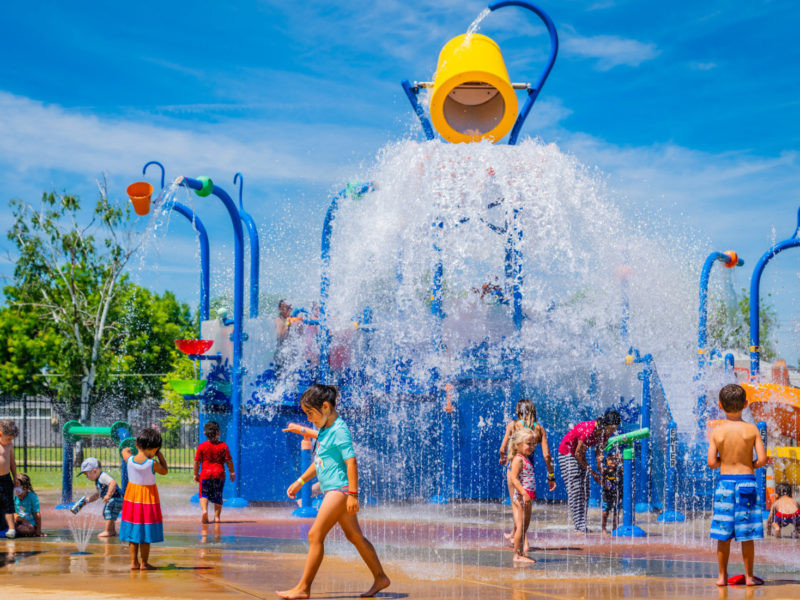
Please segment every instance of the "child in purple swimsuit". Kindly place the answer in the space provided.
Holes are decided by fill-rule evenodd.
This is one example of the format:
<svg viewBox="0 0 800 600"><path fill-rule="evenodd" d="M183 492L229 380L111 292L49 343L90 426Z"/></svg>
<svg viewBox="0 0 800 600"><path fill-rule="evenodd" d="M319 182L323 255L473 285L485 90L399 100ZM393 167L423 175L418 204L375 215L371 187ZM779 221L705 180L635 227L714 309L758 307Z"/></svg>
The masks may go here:
<svg viewBox="0 0 800 600"><path fill-rule="evenodd" d="M515 492L512 500L514 510L519 512L518 524L514 532L514 562L532 563L536 561L527 556L524 542L530 522L532 505L532 500L536 499L534 466L530 458L541 440L536 431L527 428L523 428L516 431L512 437L509 452L511 459L508 480Z"/></svg>
<svg viewBox="0 0 800 600"><path fill-rule="evenodd" d="M776 486L776 493L778 497L772 506L767 521L767 535L773 534L780 539L782 526L794 526L794 537L800 537L800 506L792 497L792 488L790 484L786 483L781 483Z"/></svg>

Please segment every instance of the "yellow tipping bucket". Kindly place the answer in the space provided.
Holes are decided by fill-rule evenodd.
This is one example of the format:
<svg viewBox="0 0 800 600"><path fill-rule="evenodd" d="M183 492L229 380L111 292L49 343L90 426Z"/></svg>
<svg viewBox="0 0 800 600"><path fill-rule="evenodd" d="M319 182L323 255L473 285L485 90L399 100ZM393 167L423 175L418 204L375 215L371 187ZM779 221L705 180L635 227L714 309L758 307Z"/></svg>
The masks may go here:
<svg viewBox="0 0 800 600"><path fill-rule="evenodd" d="M439 56L430 105L430 114L433 125L443 138L453 143L472 142L487 139L497 142L511 130L517 116L518 104L499 46L489 37L479 34L463 34L452 39L442 49Z"/></svg>

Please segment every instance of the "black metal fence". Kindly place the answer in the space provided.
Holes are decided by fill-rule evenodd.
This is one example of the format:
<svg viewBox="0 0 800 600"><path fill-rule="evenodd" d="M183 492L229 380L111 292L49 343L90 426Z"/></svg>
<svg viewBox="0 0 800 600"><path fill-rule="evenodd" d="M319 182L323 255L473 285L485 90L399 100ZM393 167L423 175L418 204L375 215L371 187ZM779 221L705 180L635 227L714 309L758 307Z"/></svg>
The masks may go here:
<svg viewBox="0 0 800 600"><path fill-rule="evenodd" d="M45 469L60 470L62 466L62 428L67 418L63 416L58 405L47 398L37 397L1 397L0 402L0 420L13 419L19 428L19 435L15 441L15 455L19 469L26 472L31 469ZM136 409L124 411L105 408L94 410L95 414L86 425L109 426L118 419L130 423L134 433L145 427L155 427L161 430L164 440L162 451L170 469L191 469L198 440L197 415L173 429L165 429L161 423L166 413L157 406L143 406ZM80 464L79 458L93 456L105 464L116 464L119 460L118 447L108 437L94 436L83 440L79 447L75 448L75 466Z"/></svg>

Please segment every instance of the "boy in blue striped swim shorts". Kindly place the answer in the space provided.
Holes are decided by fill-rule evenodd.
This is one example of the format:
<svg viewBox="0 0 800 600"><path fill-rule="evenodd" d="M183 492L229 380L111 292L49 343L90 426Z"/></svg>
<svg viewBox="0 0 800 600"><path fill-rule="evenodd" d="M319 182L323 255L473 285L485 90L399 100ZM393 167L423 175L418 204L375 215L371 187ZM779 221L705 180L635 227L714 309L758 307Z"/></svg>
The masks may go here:
<svg viewBox="0 0 800 600"><path fill-rule="evenodd" d="M742 420L742 412L747 405L745 390L740 385L732 384L722 388L719 395L719 403L726 415L726 421L715 428L710 437L707 464L712 469L721 469L715 492L710 537L717 540L717 552L719 571L718 586L725 586L728 582L727 568L730 552L730 543L733 538L741 543L746 585L761 585L763 581L753 575L754 561L754 540L763 538L762 508L758 503L754 470L766 465L766 453L758 428ZM752 460L755 449L756 459Z"/></svg>

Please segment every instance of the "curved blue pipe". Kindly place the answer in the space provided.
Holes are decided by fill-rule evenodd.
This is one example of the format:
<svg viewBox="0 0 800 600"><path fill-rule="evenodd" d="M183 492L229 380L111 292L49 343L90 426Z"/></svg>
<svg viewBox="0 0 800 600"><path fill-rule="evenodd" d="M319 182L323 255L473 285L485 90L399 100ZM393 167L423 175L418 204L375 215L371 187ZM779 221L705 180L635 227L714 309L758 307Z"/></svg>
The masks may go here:
<svg viewBox="0 0 800 600"><path fill-rule="evenodd" d="M258 318L259 289L259 264L260 260L259 251L259 243L257 227L253 219L243 208L242 196L243 186L243 176L238 171L233 178L234 186L239 180L239 214L248 231L250 255L249 298L249 312L251 318Z"/></svg>
<svg viewBox="0 0 800 600"><path fill-rule="evenodd" d="M233 345L232 388L231 398L232 406L232 425L227 432L226 441L231 451L234 464L234 471L240 473L241 459L241 412L242 372L241 363L242 356L243 298L244 277L243 272L243 232L239 211L229 195L221 188L215 184L211 192L222 201L229 214L234 232L234 294ZM204 186L197 179L182 177L178 183L194 190L200 190ZM241 498L241 476L235 480L235 498L231 499L231 506L246 504Z"/></svg>
<svg viewBox="0 0 800 600"><path fill-rule="evenodd" d="M189 220L198 235L200 246L201 274L200 289L200 317L201 321L209 319L210 309L210 278L209 255L209 244L207 232L202 222L190 208L176 201L172 201L169 206L163 208L174 210ZM162 192L163 192L165 181L165 168L160 162L152 160L144 164L141 174L145 175L149 166L154 165L159 166L161 173L160 183Z"/></svg>
<svg viewBox="0 0 800 600"><path fill-rule="evenodd" d="M699 285L699 308L698 331L698 371L696 380L701 381L706 361L705 357L707 340L707 301L710 273L714 263L718 261L728 265L731 260L730 256L722 252L712 252L707 257L702 268ZM703 388L698 396L695 412L702 431L706 417L706 396ZM736 266L743 266L745 261L739 259Z"/></svg>
<svg viewBox="0 0 800 600"><path fill-rule="evenodd" d="M791 237L772 246L759 260L753 272L750 289L750 357L751 361L750 374L754 379L759 374L760 366L760 317L759 313L760 291L760 280L764 269L769 261L779 253L787 249L800 246L800 208L798 208L797 225L794 233Z"/></svg>
<svg viewBox="0 0 800 600"><path fill-rule="evenodd" d="M558 50L558 35L553 21L544 11L533 4L524 0L502 0L491 3L488 7L491 12L509 6L517 6L531 11L541 18L547 28L549 34L551 45L550 51L545 68L532 88L528 90L528 97L525 104L520 112L509 136L509 145L515 145L521 129L531 110L555 62Z"/></svg>
<svg viewBox="0 0 800 600"><path fill-rule="evenodd" d="M330 335L326 311L330 282L329 278L330 248L333 221L338 210L338 201L354 190L356 195L365 194L373 189L372 183L367 183L358 188L347 186L333 197L326 213L323 225L321 241L321 263L322 261L320 288L320 346L319 363L321 382L328 383L330 376L329 359Z"/></svg>
<svg viewBox="0 0 800 600"><path fill-rule="evenodd" d="M209 256L209 244L207 232L202 222L190 208L179 202L174 201L167 207L184 216L192 225L197 232L200 245L201 277L200 294L200 315L201 321L209 320L210 311L210 279Z"/></svg>

